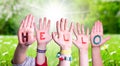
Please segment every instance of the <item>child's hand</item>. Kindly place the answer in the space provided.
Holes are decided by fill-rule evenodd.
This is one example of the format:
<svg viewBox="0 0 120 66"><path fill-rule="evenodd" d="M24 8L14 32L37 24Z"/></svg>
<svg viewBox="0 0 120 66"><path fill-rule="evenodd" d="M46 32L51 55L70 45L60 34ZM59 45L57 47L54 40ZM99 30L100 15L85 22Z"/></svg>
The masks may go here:
<svg viewBox="0 0 120 66"><path fill-rule="evenodd" d="M80 25L81 24L77 23L77 31L74 27L74 33L76 37L76 40L73 40L73 42L76 46L77 47L80 49L87 50L88 50L89 36L89 30L88 28L85 35L84 26L83 24L80 30Z"/></svg>
<svg viewBox="0 0 120 66"><path fill-rule="evenodd" d="M71 49L72 43L72 37L73 27L73 23L71 23L71 25L69 29L67 27L67 20L65 19L61 19L60 23L59 21L57 21L56 26L57 29L57 33L53 32L55 33L52 34L53 40L62 48L60 49L67 50Z"/></svg>
<svg viewBox="0 0 120 66"><path fill-rule="evenodd" d="M31 14L27 16L26 17L22 22L19 29L18 34L19 44L25 46L27 46L31 44L35 41L34 32L34 25L33 27L34 19L34 18Z"/></svg>
<svg viewBox="0 0 120 66"><path fill-rule="evenodd" d="M101 22L99 21L97 22L96 22L92 29L91 36L90 35L92 46L94 47L95 46L99 46L103 45L106 41L110 39L110 37L105 37L107 38L103 39L103 27Z"/></svg>
<svg viewBox="0 0 120 66"><path fill-rule="evenodd" d="M50 20L47 20L45 17L42 22L42 19L40 17L39 24L39 29L37 28L35 24L34 25L36 33L37 43L38 41L38 47L44 48L45 49L48 42L50 42L50 41L52 38L50 34L49 35L50 25Z"/></svg>

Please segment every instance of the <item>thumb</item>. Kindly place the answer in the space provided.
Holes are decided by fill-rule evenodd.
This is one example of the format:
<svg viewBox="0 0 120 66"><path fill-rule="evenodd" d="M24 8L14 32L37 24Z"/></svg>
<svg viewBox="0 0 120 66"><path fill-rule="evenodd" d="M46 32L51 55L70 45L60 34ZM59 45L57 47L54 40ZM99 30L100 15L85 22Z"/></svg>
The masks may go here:
<svg viewBox="0 0 120 66"><path fill-rule="evenodd" d="M101 43L101 45L102 45L111 38L110 37L109 35L108 37L107 37L104 39L103 40Z"/></svg>
<svg viewBox="0 0 120 66"><path fill-rule="evenodd" d="M23 44L22 37L21 33L19 31L18 34L18 39L20 44Z"/></svg>

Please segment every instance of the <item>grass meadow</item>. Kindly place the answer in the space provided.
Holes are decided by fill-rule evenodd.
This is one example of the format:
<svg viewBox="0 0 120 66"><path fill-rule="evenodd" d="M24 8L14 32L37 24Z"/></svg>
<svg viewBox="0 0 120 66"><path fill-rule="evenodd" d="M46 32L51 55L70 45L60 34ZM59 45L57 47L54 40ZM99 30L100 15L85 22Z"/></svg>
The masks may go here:
<svg viewBox="0 0 120 66"><path fill-rule="evenodd" d="M103 60L104 66L120 66L120 35L110 35L111 37L111 39L104 44L101 48L101 56ZM15 49L18 43L17 38L17 36L2 36L1 34L0 39L0 66L12 66L11 61L12 58L14 54ZM56 57L57 52L59 52L59 47L56 43L55 45L55 42L51 41L47 46L47 50L46 54L47 52L48 64L50 66L56 66L58 63L58 59ZM78 50L73 44L72 49L72 55L73 59L71 63L71 66L79 66L79 59ZM36 55L36 42L30 46L27 53L28 56L35 57ZM91 46L89 46L89 66L92 66L91 51ZM107 36L106 34L105 36Z"/></svg>

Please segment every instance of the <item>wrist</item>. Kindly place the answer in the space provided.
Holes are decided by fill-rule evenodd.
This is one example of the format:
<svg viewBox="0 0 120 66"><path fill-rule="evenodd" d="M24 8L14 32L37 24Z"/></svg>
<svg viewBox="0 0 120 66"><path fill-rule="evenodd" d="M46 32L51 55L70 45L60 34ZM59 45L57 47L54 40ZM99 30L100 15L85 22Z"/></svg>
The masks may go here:
<svg viewBox="0 0 120 66"><path fill-rule="evenodd" d="M46 44L41 44L37 45L37 48L42 50L46 50Z"/></svg>
<svg viewBox="0 0 120 66"><path fill-rule="evenodd" d="M58 58L59 58L60 61L64 61L62 60L68 61L72 61L72 56L71 55L61 54L59 51L56 56Z"/></svg>
<svg viewBox="0 0 120 66"><path fill-rule="evenodd" d="M71 55L72 52L70 48L69 50L62 50L60 51L62 55Z"/></svg>
<svg viewBox="0 0 120 66"><path fill-rule="evenodd" d="M80 52L88 52L88 49L79 49Z"/></svg>
<svg viewBox="0 0 120 66"><path fill-rule="evenodd" d="M82 54L88 54L88 50L81 50L83 49L79 50L79 53Z"/></svg>
<svg viewBox="0 0 120 66"><path fill-rule="evenodd" d="M43 50L37 48L37 53L43 53L41 54L46 53L46 50L47 49Z"/></svg>
<svg viewBox="0 0 120 66"><path fill-rule="evenodd" d="M97 47L92 47L92 50L96 51L100 51L100 47L96 46Z"/></svg>
<svg viewBox="0 0 120 66"><path fill-rule="evenodd" d="M28 48L29 47L24 45L18 44L16 50L17 51L20 53L26 54L26 52Z"/></svg>
<svg viewBox="0 0 120 66"><path fill-rule="evenodd" d="M20 44L19 42L18 47L24 49L28 49L26 48L30 47L23 44Z"/></svg>
<svg viewBox="0 0 120 66"><path fill-rule="evenodd" d="M84 47L82 48L78 48L79 51L88 51L88 47Z"/></svg>

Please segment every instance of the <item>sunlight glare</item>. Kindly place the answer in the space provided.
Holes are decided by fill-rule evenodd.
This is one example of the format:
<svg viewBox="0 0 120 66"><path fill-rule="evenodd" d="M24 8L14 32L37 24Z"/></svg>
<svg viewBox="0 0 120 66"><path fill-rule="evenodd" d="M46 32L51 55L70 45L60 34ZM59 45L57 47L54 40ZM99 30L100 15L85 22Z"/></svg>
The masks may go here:
<svg viewBox="0 0 120 66"><path fill-rule="evenodd" d="M51 4L53 5L46 6L44 12L44 16L52 20L53 21L59 20L60 18L65 17L66 17L65 13L65 9L61 6L60 6L57 4Z"/></svg>

